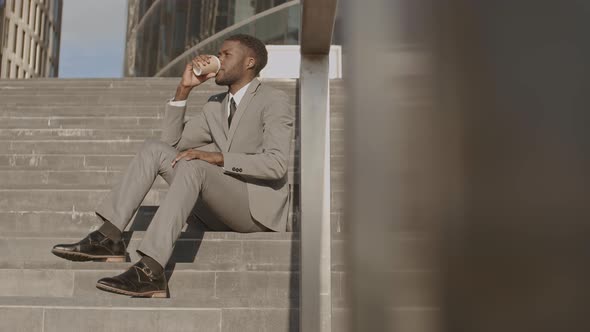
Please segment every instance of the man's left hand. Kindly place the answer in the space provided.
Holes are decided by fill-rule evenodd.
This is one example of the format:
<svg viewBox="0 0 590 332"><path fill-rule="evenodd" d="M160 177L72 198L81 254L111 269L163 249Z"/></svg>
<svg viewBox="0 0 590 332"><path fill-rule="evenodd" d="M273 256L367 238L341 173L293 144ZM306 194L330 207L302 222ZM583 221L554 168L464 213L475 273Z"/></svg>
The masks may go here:
<svg viewBox="0 0 590 332"><path fill-rule="evenodd" d="M209 152L192 149L191 149L178 153L172 163L173 168L178 161L183 159L188 161L189 160L198 159L203 160L215 165L222 166L224 161L223 158L223 154L218 152Z"/></svg>

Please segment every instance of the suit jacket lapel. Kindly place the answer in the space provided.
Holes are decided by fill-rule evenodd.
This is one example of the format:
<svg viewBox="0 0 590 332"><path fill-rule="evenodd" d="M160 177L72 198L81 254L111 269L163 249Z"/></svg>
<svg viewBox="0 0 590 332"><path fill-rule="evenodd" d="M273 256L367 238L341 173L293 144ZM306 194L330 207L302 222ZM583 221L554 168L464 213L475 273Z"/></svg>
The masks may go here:
<svg viewBox="0 0 590 332"><path fill-rule="evenodd" d="M227 106L227 93L219 101L214 111L209 113L209 117L208 122L210 126L211 133L218 144L221 151L227 151L227 137L228 131L227 124L227 120L224 115L225 113L224 111Z"/></svg>
<svg viewBox="0 0 590 332"><path fill-rule="evenodd" d="M255 94L261 82L258 79L254 78L251 83L239 104L235 114L232 120L231 128L229 128L229 133L227 137L227 151L230 148L234 134L238 125L252 98ZM227 127L227 120L226 125Z"/></svg>
<svg viewBox="0 0 590 332"><path fill-rule="evenodd" d="M218 114L218 118L221 125L223 129L223 131L227 140L229 130L228 126L227 117L227 112L229 93L224 97L224 98L221 104L221 109L219 113Z"/></svg>

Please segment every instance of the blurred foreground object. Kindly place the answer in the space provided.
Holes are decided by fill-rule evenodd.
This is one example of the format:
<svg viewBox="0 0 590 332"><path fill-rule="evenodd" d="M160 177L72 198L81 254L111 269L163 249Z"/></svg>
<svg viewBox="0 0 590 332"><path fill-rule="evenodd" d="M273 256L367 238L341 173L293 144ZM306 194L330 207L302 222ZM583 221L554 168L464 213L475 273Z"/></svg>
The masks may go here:
<svg viewBox="0 0 590 332"><path fill-rule="evenodd" d="M347 212L351 305L352 331L452 332L513 331L589 331L587 314L590 245L589 208L590 136L588 116L590 105L590 44L587 34L590 23L590 4L583 1L492 2L452 1L374 1L370 4L347 0L345 14L347 42L344 47L350 56L346 66L351 100L346 115ZM408 234L429 241L421 247L405 246ZM416 256L430 264L417 266L429 276L412 274Z"/></svg>

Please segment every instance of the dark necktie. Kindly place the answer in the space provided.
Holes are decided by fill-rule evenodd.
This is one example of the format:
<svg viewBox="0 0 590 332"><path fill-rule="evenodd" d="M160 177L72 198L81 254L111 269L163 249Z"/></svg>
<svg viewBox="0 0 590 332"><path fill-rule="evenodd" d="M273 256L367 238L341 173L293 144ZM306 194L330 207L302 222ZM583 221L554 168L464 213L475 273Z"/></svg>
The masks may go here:
<svg viewBox="0 0 590 332"><path fill-rule="evenodd" d="M233 98L231 98L230 103L230 113L228 119L228 129L231 125L231 122L234 115L236 111L236 104Z"/></svg>

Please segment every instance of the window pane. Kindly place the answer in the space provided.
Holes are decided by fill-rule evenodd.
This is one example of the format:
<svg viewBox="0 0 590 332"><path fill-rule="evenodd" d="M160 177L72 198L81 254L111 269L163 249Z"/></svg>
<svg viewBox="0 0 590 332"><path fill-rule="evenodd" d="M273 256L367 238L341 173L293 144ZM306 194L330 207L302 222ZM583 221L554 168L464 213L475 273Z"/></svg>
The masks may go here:
<svg viewBox="0 0 590 332"><path fill-rule="evenodd" d="M29 60L29 64L32 68L33 65L33 63L35 52L35 43L34 39L31 39L30 46Z"/></svg>
<svg viewBox="0 0 590 332"><path fill-rule="evenodd" d="M7 42L8 44L9 26L8 18L5 18L4 25L4 38L3 45L6 47L8 47Z"/></svg>
<svg viewBox="0 0 590 332"><path fill-rule="evenodd" d="M14 30L14 34L13 49L13 53L15 53L15 55L17 51L17 47L18 31L18 27L15 23Z"/></svg>
<svg viewBox="0 0 590 332"><path fill-rule="evenodd" d="M25 54L25 32L23 29L22 33L21 48L20 53L21 51L20 56L24 58Z"/></svg>
<svg viewBox="0 0 590 332"><path fill-rule="evenodd" d="M32 0L29 0L28 3L28 5L26 15L26 20L27 24L30 24L31 18L32 9L31 11L32 4Z"/></svg>
<svg viewBox="0 0 590 332"><path fill-rule="evenodd" d="M37 4L35 10L35 15L34 30L37 35L39 32L40 14L40 8Z"/></svg>
<svg viewBox="0 0 590 332"><path fill-rule="evenodd" d="M35 66L34 68L36 73L38 74L39 72L40 53L40 44L37 44L36 48L35 61Z"/></svg>

